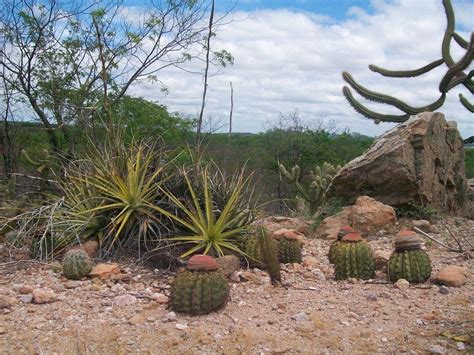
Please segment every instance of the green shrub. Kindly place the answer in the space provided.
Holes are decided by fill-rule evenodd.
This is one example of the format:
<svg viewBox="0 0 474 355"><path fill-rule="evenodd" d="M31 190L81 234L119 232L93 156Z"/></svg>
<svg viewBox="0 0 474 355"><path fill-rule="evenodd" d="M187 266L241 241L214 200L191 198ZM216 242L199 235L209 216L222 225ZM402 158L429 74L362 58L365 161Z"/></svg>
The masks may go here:
<svg viewBox="0 0 474 355"><path fill-rule="evenodd" d="M466 177L469 179L474 178L474 147L469 147L471 148L465 148L465 165Z"/></svg>
<svg viewBox="0 0 474 355"><path fill-rule="evenodd" d="M414 202L410 202L402 206L395 208L398 218L417 219L432 220L437 218L438 214L437 210L433 208L428 206L424 206L418 203Z"/></svg>

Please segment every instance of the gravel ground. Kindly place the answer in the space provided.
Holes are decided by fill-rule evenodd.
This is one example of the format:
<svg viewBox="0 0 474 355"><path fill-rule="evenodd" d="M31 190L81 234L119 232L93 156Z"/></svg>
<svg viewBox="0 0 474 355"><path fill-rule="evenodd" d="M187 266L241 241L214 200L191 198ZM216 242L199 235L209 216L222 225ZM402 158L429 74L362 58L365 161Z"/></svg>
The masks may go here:
<svg viewBox="0 0 474 355"><path fill-rule="evenodd" d="M173 274L125 262L119 264L126 277L115 281L86 280L74 282L67 281L47 265L29 262L0 263L0 352L6 354L34 353L39 354L114 354L142 353L146 354L167 353L191 354L200 353L244 354L263 353L267 354L298 353L314 354L325 353L460 353L472 350L473 339L462 337L464 333L474 334L474 284L472 278L462 287L445 289L442 294L439 286L429 282L402 290L387 282L384 272L379 271L375 280L364 282L355 280L336 282L326 256L331 241L308 238L304 248L305 260L312 256L313 265L283 265L282 285L272 287L266 274L258 270L244 271L242 277L249 281L231 283L231 298L224 309L211 315L194 317L170 314L164 303ZM426 248L432 261L433 275L444 265L456 265L468 267L472 271L471 255L449 252L437 245L427 243ZM469 238L473 244L474 221L449 218L443 220L458 238ZM29 303L30 291L39 288L51 288L57 299L50 303L39 304ZM392 249L392 235L380 233L371 242L374 251L389 253ZM439 220L431 234L442 240L449 240L446 230Z"/></svg>

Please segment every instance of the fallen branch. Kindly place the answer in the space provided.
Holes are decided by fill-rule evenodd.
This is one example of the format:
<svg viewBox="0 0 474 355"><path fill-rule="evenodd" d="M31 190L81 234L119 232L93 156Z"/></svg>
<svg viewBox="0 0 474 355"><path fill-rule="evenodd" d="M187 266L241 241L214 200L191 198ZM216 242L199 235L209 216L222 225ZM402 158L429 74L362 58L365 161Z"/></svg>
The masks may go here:
<svg viewBox="0 0 474 355"><path fill-rule="evenodd" d="M446 228L450 235L455 241L459 247L459 250L462 250L463 249L461 244L451 231L446 224L442 223L442 225Z"/></svg>
<svg viewBox="0 0 474 355"><path fill-rule="evenodd" d="M417 232L421 234L427 238L438 244L443 247L449 250L454 252L461 253L466 252L461 248L463 247L459 246L459 249L453 248L446 244L441 242L420 229L416 227L412 228Z"/></svg>

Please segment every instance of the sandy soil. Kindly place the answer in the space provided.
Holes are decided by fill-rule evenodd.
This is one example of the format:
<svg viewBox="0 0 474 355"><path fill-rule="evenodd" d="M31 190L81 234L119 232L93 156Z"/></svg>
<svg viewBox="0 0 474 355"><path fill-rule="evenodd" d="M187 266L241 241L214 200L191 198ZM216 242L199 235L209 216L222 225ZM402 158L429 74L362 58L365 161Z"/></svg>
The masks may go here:
<svg viewBox="0 0 474 355"><path fill-rule="evenodd" d="M474 283L472 279L461 288L449 288L449 294L441 294L439 286L429 282L402 290L387 282L384 272L379 271L375 280L368 282L354 281L336 282L326 256L331 241L308 239L304 251L305 257L314 256L317 262L314 266L283 265L283 285L272 287L265 272L256 270L246 274L248 281L231 283L231 299L222 311L205 316L193 317L177 314L175 320L165 305L154 300L157 293L167 294L173 274L125 262L120 264L122 271L129 276L119 281L86 280L70 283L46 265L28 262L2 263L0 269L0 295L4 303L0 313L0 352L4 354L125 354L129 353L146 354L170 353L183 354L208 353L212 354L297 353L311 354L358 353L460 353L472 350L473 339L466 338L465 333L474 334ZM450 252L434 244L426 246L433 265L433 275L444 265L460 265L473 269L469 255ZM57 297L53 303L38 304L21 302L31 289L45 287L53 289ZM456 234L471 237L474 228L474 221L450 219L445 221ZM374 250L387 252L392 250L392 235L387 235L371 241ZM432 234L442 239L447 239L445 227L437 223ZM116 298L125 295L132 295L129 305L120 305Z"/></svg>

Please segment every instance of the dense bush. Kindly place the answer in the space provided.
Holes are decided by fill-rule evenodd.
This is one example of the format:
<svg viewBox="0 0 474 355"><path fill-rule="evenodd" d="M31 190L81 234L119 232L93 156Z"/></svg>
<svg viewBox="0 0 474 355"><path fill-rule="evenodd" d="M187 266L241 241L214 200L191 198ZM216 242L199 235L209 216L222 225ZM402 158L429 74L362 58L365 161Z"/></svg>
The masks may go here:
<svg viewBox="0 0 474 355"><path fill-rule="evenodd" d="M465 163L466 175L468 179L474 178L474 147L470 147L472 148L466 148L465 151Z"/></svg>

